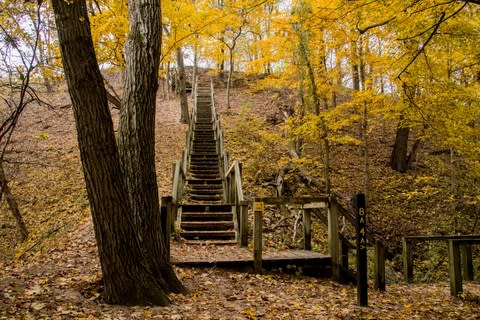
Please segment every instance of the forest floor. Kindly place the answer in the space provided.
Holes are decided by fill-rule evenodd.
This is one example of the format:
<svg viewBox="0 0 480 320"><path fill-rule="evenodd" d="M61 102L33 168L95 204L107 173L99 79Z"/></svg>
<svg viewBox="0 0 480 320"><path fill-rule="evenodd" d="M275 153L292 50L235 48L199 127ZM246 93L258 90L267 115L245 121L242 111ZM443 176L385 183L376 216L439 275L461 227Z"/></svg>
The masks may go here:
<svg viewBox="0 0 480 320"><path fill-rule="evenodd" d="M245 319L480 319L480 284L476 282L464 283L464 294L456 298L450 296L448 282L404 284L398 281L387 283L387 292L369 291L369 307L357 307L356 286L338 284L328 279L269 272L260 275L219 269L176 268L177 274L189 290L189 295L171 295L171 305L167 307L131 307L102 304L100 282L101 276L92 224L83 182L71 108L43 109L31 106L26 112L12 141L14 148L7 156L12 177L12 191L16 196L30 232L30 237L24 244L17 244L15 237L15 224L4 203L0 212L0 319ZM185 125L179 124L179 108L177 99L159 99L157 121L157 171L160 196L170 195L172 163L179 158L184 145ZM172 241L172 255L187 256L193 251L209 256L208 247L197 246L189 247ZM233 106L229 113L236 114L245 97L253 104L262 105L267 97L250 95L246 90L243 95L235 94ZM65 103L66 92L62 92L53 104ZM219 92L219 103L223 102L222 92Z"/></svg>

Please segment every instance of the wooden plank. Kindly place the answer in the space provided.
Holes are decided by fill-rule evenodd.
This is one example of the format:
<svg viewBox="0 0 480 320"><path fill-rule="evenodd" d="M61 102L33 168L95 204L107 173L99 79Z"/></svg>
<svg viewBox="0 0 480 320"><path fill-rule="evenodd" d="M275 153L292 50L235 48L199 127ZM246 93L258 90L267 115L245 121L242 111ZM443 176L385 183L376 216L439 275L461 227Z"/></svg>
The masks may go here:
<svg viewBox="0 0 480 320"><path fill-rule="evenodd" d="M452 296L456 296L463 291L462 286L461 266L460 255L459 245L454 239L450 239L448 243L449 247L448 254L449 252L449 267L450 287L450 291Z"/></svg>
<svg viewBox="0 0 480 320"><path fill-rule="evenodd" d="M471 281L474 279L473 262L471 243L466 245L462 245L460 249L461 251L461 259L462 272L463 278L467 281Z"/></svg>
<svg viewBox="0 0 480 320"><path fill-rule="evenodd" d="M332 278L336 281L341 281L341 266L340 243L338 223L338 204L335 202L331 202L328 211L328 236L329 250L329 254L332 258Z"/></svg>
<svg viewBox="0 0 480 320"><path fill-rule="evenodd" d="M254 242L253 247L254 245L253 253L254 267L254 271L258 273L262 271L262 259L263 241L262 237L263 223L262 218L263 212L259 210L254 212Z"/></svg>
<svg viewBox="0 0 480 320"><path fill-rule="evenodd" d="M412 245L405 236L402 240L402 246L403 248L402 252L403 266L404 280L407 282L411 282L413 278L413 256L411 251L411 247Z"/></svg>
<svg viewBox="0 0 480 320"><path fill-rule="evenodd" d="M328 207L328 203L326 201L324 202L315 202L307 203L303 205L303 209L317 209L326 208Z"/></svg>
<svg viewBox="0 0 480 320"><path fill-rule="evenodd" d="M240 246L243 247L247 247L248 245L248 205L242 204L240 206Z"/></svg>
<svg viewBox="0 0 480 320"><path fill-rule="evenodd" d="M294 265L298 267L307 266L315 266L315 268L320 268L322 267L329 268L332 259L326 255L309 251L307 252L300 250L289 250L287 251L277 251L266 253L264 257L262 257L262 268L285 268L288 266ZM178 258L173 256L171 260L174 265L185 267L214 267L237 268L253 268L254 262L251 255L247 253L245 256L233 258L227 258L220 256L206 258L186 259L183 257Z"/></svg>
<svg viewBox="0 0 480 320"><path fill-rule="evenodd" d="M311 213L310 209L306 209L304 210L303 211L303 224L304 244L304 250L310 250L312 249L312 245L311 224Z"/></svg>
<svg viewBox="0 0 480 320"><path fill-rule="evenodd" d="M379 290L380 291L385 291L385 249L382 242L381 241L377 239L375 243L375 281L374 285L375 289Z"/></svg>
<svg viewBox="0 0 480 320"><path fill-rule="evenodd" d="M424 236L420 235L417 235L413 236L405 236L404 238L410 241L424 241L449 240L454 239L465 240L474 239L472 240L479 239L480 239L480 235L432 235Z"/></svg>
<svg viewBox="0 0 480 320"><path fill-rule="evenodd" d="M262 197L256 198L255 202L256 201L263 202L267 205L273 205L298 204L302 204L304 205L310 203L324 202L327 203L329 202L329 197L327 196L321 196L319 197Z"/></svg>

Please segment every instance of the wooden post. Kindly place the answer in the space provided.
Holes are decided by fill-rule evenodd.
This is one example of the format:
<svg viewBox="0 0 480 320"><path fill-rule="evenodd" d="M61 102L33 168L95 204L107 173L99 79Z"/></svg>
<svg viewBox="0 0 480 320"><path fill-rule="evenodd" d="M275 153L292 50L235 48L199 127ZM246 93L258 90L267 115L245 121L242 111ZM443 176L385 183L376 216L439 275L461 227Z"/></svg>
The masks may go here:
<svg viewBox="0 0 480 320"><path fill-rule="evenodd" d="M412 244L407 238L403 237L402 241L403 251L402 249L403 266L404 280L407 282L411 282L413 278L413 258L411 250L411 246Z"/></svg>
<svg viewBox="0 0 480 320"><path fill-rule="evenodd" d="M261 273L262 269L262 257L263 243L262 234L263 224L262 217L264 209L264 202L254 202L254 248L253 252L254 258L254 272Z"/></svg>
<svg viewBox="0 0 480 320"><path fill-rule="evenodd" d="M341 244L341 266L342 270L347 271L348 271L349 267L349 245L348 240L344 239L342 239Z"/></svg>
<svg viewBox="0 0 480 320"><path fill-rule="evenodd" d="M463 272L462 275L463 275L463 279L467 281L472 281L474 278L473 264L472 253L472 249L470 244L465 244L460 247L461 253L461 264Z"/></svg>
<svg viewBox="0 0 480 320"><path fill-rule="evenodd" d="M171 196L161 197L161 210L160 214L161 224L163 239L167 254L167 257L170 261L170 245L171 229L172 223L171 219L172 215L172 207L173 205Z"/></svg>
<svg viewBox="0 0 480 320"><path fill-rule="evenodd" d="M356 213L356 235L357 241L356 245L357 249L357 301L360 306L368 306L368 289L367 248L366 225L367 216L366 207L366 200L364 194L358 193L355 198L354 205Z"/></svg>
<svg viewBox="0 0 480 320"><path fill-rule="evenodd" d="M304 244L304 250L312 250L311 237L311 210L309 209L304 209L303 212L303 224Z"/></svg>
<svg viewBox="0 0 480 320"><path fill-rule="evenodd" d="M463 291L462 286L461 265L459 245L457 241L451 239L448 241L449 245L449 267L450 287L450 291L452 296L456 296Z"/></svg>
<svg viewBox="0 0 480 320"><path fill-rule="evenodd" d="M248 205L246 204L241 204L240 211L240 247L247 247L248 245Z"/></svg>
<svg viewBox="0 0 480 320"><path fill-rule="evenodd" d="M338 222L338 210L336 200L332 199L329 204L328 211L328 237L329 253L331 257L332 261L332 276L333 280L337 282L341 280L341 267L340 244Z"/></svg>
<svg viewBox="0 0 480 320"><path fill-rule="evenodd" d="M375 285L374 283L375 289L382 291L385 291L386 287L385 280L385 249L381 240L376 239L375 242Z"/></svg>

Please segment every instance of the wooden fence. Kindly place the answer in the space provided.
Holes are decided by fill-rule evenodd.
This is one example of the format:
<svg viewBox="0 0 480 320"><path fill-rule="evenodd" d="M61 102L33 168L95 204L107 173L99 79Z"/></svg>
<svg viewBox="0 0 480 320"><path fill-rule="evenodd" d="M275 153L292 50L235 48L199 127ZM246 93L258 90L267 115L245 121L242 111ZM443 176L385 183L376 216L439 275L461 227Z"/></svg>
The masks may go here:
<svg viewBox="0 0 480 320"><path fill-rule="evenodd" d="M402 239L403 247L402 255L403 261L403 268L404 278L406 282L411 282L413 279L413 252L412 248L415 243L430 241L444 241L448 243L448 253L449 273L451 294L455 296L462 291L462 272L464 280L473 280L473 262L471 245L480 243L480 235L433 235L427 236L418 235L414 236L407 236Z"/></svg>

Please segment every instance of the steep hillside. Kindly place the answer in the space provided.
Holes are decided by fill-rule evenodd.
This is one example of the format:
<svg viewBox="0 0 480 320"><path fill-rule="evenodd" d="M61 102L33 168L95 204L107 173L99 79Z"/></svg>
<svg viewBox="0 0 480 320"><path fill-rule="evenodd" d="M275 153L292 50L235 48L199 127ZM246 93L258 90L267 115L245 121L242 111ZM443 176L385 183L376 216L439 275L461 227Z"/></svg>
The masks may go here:
<svg viewBox="0 0 480 320"><path fill-rule="evenodd" d="M15 223L3 201L0 213L1 228L0 239L0 319L267 319L353 319L374 318L391 319L420 317L424 319L454 318L475 319L478 313L480 290L477 282L465 284L466 293L459 299L450 297L446 280L433 284L399 284L396 271L389 271L388 293L370 292L370 308L356 307L356 291L353 286L334 283L328 280L305 277L298 271L296 276L280 274L255 275L214 269L177 269L178 274L190 291L188 296L172 296L172 306L164 308L108 306L101 302L101 275L76 142L75 128L66 92L58 90L52 98L52 104L65 106L52 109L31 107L23 117L12 141L12 147L6 157L11 186L30 233L28 240L21 244L16 241ZM255 92L245 86L235 88L232 108L226 111L223 88L216 91L228 150L244 164L246 197L274 194L271 184L279 170L288 163L287 144L283 137L285 130L275 115L288 106L290 101L270 91ZM432 202L409 202L408 192L414 173L399 175L387 168L390 139L385 143L372 137L372 187L371 216L386 239L395 243L403 232L421 230L436 232L425 212L433 214ZM185 126L178 122L180 115L178 100L158 97L156 142L159 191L162 196L171 193L171 163L180 157L184 144ZM334 191L346 196L361 189L361 158L354 147L334 147L332 163L333 170L332 183ZM269 207L265 226L271 230L266 237L266 246L289 247L297 245L300 239L291 240L295 218L290 212L281 212ZM288 194L315 194L318 190L306 187L293 172L286 176ZM320 167L313 161L296 164L321 182ZM316 249L323 249L325 238L321 224L317 224ZM189 254L182 245L172 241L175 254ZM193 250L208 252L208 247L198 247ZM436 215L447 223L449 217ZM412 225L412 210L415 214L415 225ZM390 132L384 136L392 138Z"/></svg>

